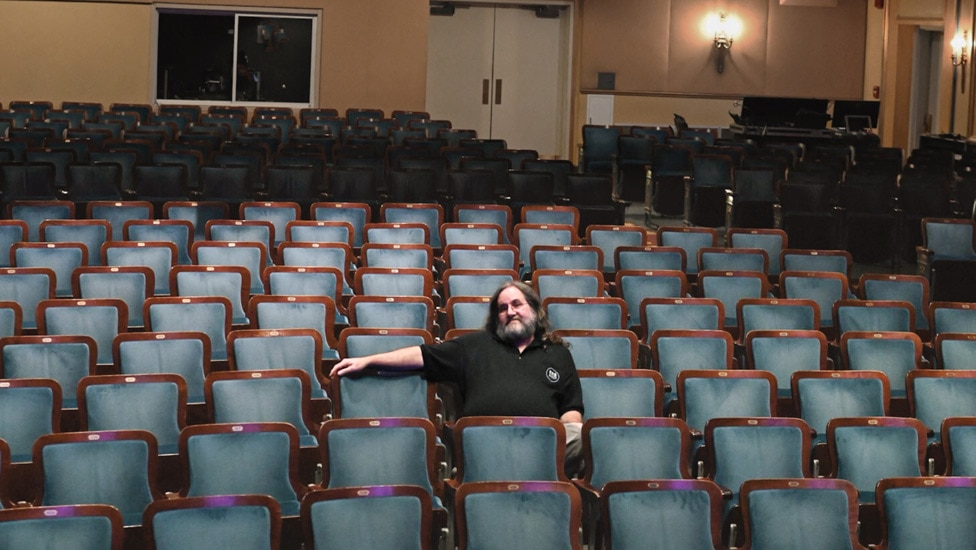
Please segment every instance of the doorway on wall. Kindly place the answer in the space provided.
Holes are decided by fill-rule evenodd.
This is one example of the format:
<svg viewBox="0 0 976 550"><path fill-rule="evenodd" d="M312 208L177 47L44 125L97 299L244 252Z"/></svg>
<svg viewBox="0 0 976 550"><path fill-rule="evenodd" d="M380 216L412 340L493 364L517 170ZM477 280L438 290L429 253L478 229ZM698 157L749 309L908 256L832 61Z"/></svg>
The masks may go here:
<svg viewBox="0 0 976 550"><path fill-rule="evenodd" d="M941 28L929 28L919 26L915 31L913 52L910 108L908 130L908 151L919 146L920 136L924 134L948 132L949 128L938 128L940 101L940 88L939 77L942 58L943 36Z"/></svg>
<svg viewBox="0 0 976 550"><path fill-rule="evenodd" d="M475 129L479 137L505 139L510 149L535 149L542 157L568 158L569 139L572 6L568 4L538 5L496 3L467 3L460 5L432 1L429 29L426 108L433 118L450 120L454 128Z"/></svg>

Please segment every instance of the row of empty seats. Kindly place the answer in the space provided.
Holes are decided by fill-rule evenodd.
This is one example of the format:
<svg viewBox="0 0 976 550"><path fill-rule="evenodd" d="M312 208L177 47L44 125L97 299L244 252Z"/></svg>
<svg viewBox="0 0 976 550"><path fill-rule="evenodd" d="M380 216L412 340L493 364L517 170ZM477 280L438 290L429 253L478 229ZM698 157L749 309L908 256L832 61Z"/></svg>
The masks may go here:
<svg viewBox="0 0 976 550"><path fill-rule="evenodd" d="M489 296L502 283L518 279L515 270L446 269L441 286L437 291L430 272L421 268L365 267L357 269L348 295L343 292L344 277L338 268L298 265L265 267L255 287L245 266L208 264L174 265L167 270L163 292L147 265L77 267L61 270L71 283L59 295L55 268L38 265L0 270L0 296L8 302L4 334L63 334L72 326L83 328L85 317L105 319L106 324L89 327L85 334L109 334L158 328L164 317L154 317L153 311L162 311L162 305L207 301L214 302L215 325L206 330L220 350L231 327L274 328L315 328L331 350L339 333L347 326L377 328L413 328L425 330L437 339L452 329L473 330L485 323ZM688 287L681 272L621 271L616 278L623 297L604 295L602 274L594 270L540 270L534 271L531 281L544 297L553 329L632 330L650 347L655 333L661 330L723 330L741 344L750 331L761 329L820 330L836 348L845 333L856 331L912 332L931 350L939 334L969 331L969 303L919 301L920 315L909 293L925 280L911 276L862 277L865 283L906 287L902 299L856 299L849 296L843 275L785 271L780 278L786 291L782 299L761 291L769 285L760 273L704 272L701 281L702 293L689 297L680 291ZM279 326L270 314L274 308L282 312L288 302L316 308L302 313L309 325ZM126 242L120 253L131 250L143 258L154 249L142 242ZM97 337L101 363L110 350L104 337ZM216 252L235 251L246 247L222 245L212 247ZM742 292L735 284L761 289L755 293ZM191 325L200 329L207 326L202 318ZM167 256L173 249L159 247Z"/></svg>
<svg viewBox="0 0 976 550"><path fill-rule="evenodd" d="M765 138L761 140L718 138L714 129L592 125L583 127L580 165L586 170L613 173L618 193L633 201L646 200L647 224L651 225L657 215L683 216L686 225L779 228L786 231L795 245L802 248L845 249L860 262L875 263L890 259L895 269L903 261L914 262L915 247L923 242L918 222L925 217L971 219L976 198L971 158L955 159L951 150L913 149L907 159L901 149L881 147L876 134L851 134L826 142L821 140L811 143Z"/></svg>
<svg viewBox="0 0 976 550"><path fill-rule="evenodd" d="M573 204L582 210L586 223L623 223L623 205L612 198L612 182L604 175L580 174L569 160L540 159L537 151L508 149L502 139L478 139L474 131L453 129L449 121L431 121L427 113L399 112L397 118L383 119L381 110L351 110L344 119L327 109L302 111L301 122L288 112L255 110L249 125L238 108L213 108L207 116L173 107L171 111L154 113L149 106L117 105L98 115L104 122L81 120L82 128L68 128L69 122L32 119L50 112L15 111L22 116L10 115L11 137L0 143L0 187L3 201L66 197L80 205L91 200L141 199L160 205L167 200L220 200L237 204L249 200L286 200L299 202L305 210L314 201L368 202L377 210L382 202L426 201L443 203L450 216L454 203L497 202L511 205L516 211L524 204ZM100 126L118 123L114 133ZM63 124L60 133L47 126ZM95 132L108 134L96 139ZM77 110L78 117L90 116Z"/></svg>
<svg viewBox="0 0 976 550"><path fill-rule="evenodd" d="M627 331L556 331L556 335L568 342L583 379L587 408L584 418L604 416L653 416L680 412L689 400L681 398L682 376L710 376L718 371L723 377L762 377L765 392L753 405L772 415L801 416L819 403L801 395L803 379L815 378L834 380L841 386L825 395L841 399L845 385L869 385L858 401L873 415L923 415L932 405L918 406L918 379L946 378L947 388L962 385L972 364L959 362L962 369L926 369L917 338L893 332L856 332L843 339L841 346L843 360L833 370L824 338L819 332L777 329L749 333L745 346L745 361L739 365L729 334L716 331L665 330L655 335L651 369L639 368L636 339ZM157 373L177 374L187 387L187 403L204 404L208 376L224 371L300 370L306 379L318 419L349 408L317 400L328 397L336 401L339 391L326 373L337 357L356 357L434 341L423 329L347 329L342 331L337 354L323 358L321 336L313 329L252 329L231 331L223 359L212 353L211 339L203 332L157 332L117 334L107 361L99 364L94 337L78 335L17 336L0 339L4 379L49 378L58 386L64 409L77 408L76 393L84 377L99 374L134 376ZM434 419L440 412L424 391L415 388L406 394L414 399L411 411ZM974 340L971 334L959 334L941 343L953 345L962 356L970 356ZM925 418L930 429L936 430L945 415ZM821 419L829 418L831 401L821 402L828 410L818 413ZM816 422L804 416L822 433L826 420ZM391 401L389 411L396 412L402 401Z"/></svg>
<svg viewBox="0 0 976 550"><path fill-rule="evenodd" d="M678 419L630 418L587 420L582 437L589 467L574 489L559 468L565 443L563 426L553 419L471 418L459 420L455 433L457 474L442 485L457 500L455 533L464 538L464 497L490 480L508 485L509 492L524 484L559 482L591 529L598 529L596 506L603 506L621 483L631 481L630 488L710 488L709 505L694 509L708 511L707 532L721 532L727 524L746 525L744 539L748 540L751 488L774 477L786 487L815 486L845 487L845 515L860 519L860 532L843 533L874 544L883 538L884 509L889 503L885 490L896 477L905 485L958 487L971 486L972 478L960 477L974 457L966 451L976 430L972 418L950 419L944 428L964 454L951 454L959 461L950 478L926 476L924 461L925 428L917 420L887 417L838 418L830 422L828 440L834 467L827 479L811 476L805 453L811 447L811 429L802 420L758 417L713 419L706 427L697 480L693 482L688 469L691 429ZM180 437L181 462L190 469L179 497L258 493L273 496L294 537L297 521L318 489L389 483L415 485L428 497L426 510L436 518L430 536L447 525L439 478L432 476L435 437L433 425L422 419L369 418L357 420L330 420L319 432L323 479L311 492L293 479L299 437L292 427L278 423L200 425L184 428ZM82 432L42 436L35 446L35 467L43 469L40 506L65 505L64 495L73 494L114 506L122 512L124 525L137 527L163 497L157 488L156 438L139 430L107 432ZM630 510L650 515L643 521L657 521L681 508L672 506ZM129 472L125 480L103 489L101 484L119 472ZM821 536L834 537L837 526L818 525ZM70 472L82 467L93 475L81 481ZM733 529L728 540L741 543L741 535ZM613 526L601 535L613 537Z"/></svg>
<svg viewBox="0 0 976 550"><path fill-rule="evenodd" d="M658 242L683 245L648 247L632 243L648 243L648 237L641 229L624 226L592 226L586 231L590 248L580 248L572 234L561 224L522 225L517 233L518 257L516 262L510 248L498 247L498 230L480 226L441 224L438 229L445 239L458 238L457 255L467 255L466 263L454 259L454 254L446 255L442 261L446 267L482 268L520 268L520 277L528 279L532 268L601 269L606 274L613 274L613 268L678 271L681 267L693 282L700 262L710 271L747 271L761 273L768 260L768 255L757 249L723 249L705 246L716 242L715 234L703 234L707 241L701 240L702 233L697 231L659 231ZM291 265L322 266L323 258L311 259L308 255L314 248L317 255L327 254L324 248L334 249L353 240L353 253L339 254L343 258L330 264L345 272L344 292L348 295L353 277L352 268L358 261L355 255L356 235L349 239L348 228L328 226L328 221L297 225L298 220L279 220L285 227L284 236L319 244L287 245L295 256L299 254L305 258L288 261L273 231L275 225L267 220L222 221L216 218L206 221L219 227L201 236L239 242L224 253L256 258L237 261L248 266L252 292L259 293L265 291L261 282L261 267L270 261L268 251L275 250L271 258ZM389 245L400 245L395 257L385 252L387 260L369 263L368 254L357 263L370 266L431 268L438 257L433 246L425 253L423 245L432 240L430 230L433 219L421 228L408 221L385 226L367 223L359 217L363 229L376 229L376 240ZM203 220L194 225L187 219L165 220L128 220L133 227L123 232L138 241L162 239L177 242L177 259L166 263L187 263L192 250L203 242L191 243ZM843 276L851 270L850 257L842 252L780 249L778 254L788 269L799 271L831 271ZM46 218L48 226L45 237L57 240L68 239L86 240L89 248L100 248L110 229L104 222L75 220L62 217L62 222ZM917 322L924 328L927 320L919 312L925 308L923 291L915 290L911 302L915 306ZM155 292L166 293L168 284L168 264L157 270ZM23 225L8 221L8 243L18 243L25 233ZM763 282L757 279L744 292L750 297L762 297L768 295L760 286ZM59 295L68 295L68 274L63 271L58 283ZM422 205L407 205L400 209L411 215L426 209ZM46 204L35 208L35 215L52 216L46 210L57 205ZM641 293L633 294L627 300L632 310L638 305ZM69 253L76 266L84 256L82 249ZM26 229L29 238L35 233L32 227L37 227L36 234L40 238L40 223L36 221ZM46 251L57 246L21 245L21 248L40 248ZM726 301L726 310L734 320L733 302ZM340 243L324 247L320 239L331 239ZM420 245L419 249L408 253L406 245ZM530 253L534 247L550 247L537 253ZM831 304L824 303L821 311L831 311ZM224 245L209 243L207 247L212 250ZM676 242L686 235L700 242L687 240ZM89 258L99 258L102 263L109 261L98 254ZM687 258L692 254L696 257L693 265ZM615 285L606 284L613 295ZM689 294L678 288L678 296ZM269 210L290 210L268 206ZM307 231L308 235L296 236L300 231ZM735 240L739 233L731 233L730 237ZM377 258L380 253L380 247L376 247ZM194 205L187 209L201 209ZM346 210L332 207L332 211ZM771 269L769 276L775 280ZM432 270L434 277L440 273ZM835 285L845 285L842 280Z"/></svg>
<svg viewBox="0 0 976 550"><path fill-rule="evenodd" d="M722 527L712 520L721 502L721 491L708 480L653 480L610 483L600 501L607 545L616 548L645 548L649 545L712 548L723 547ZM815 538L819 544L859 548L851 484L836 480L770 479L750 481L744 487L745 518L742 528L749 547L798 548ZM458 500L462 544L472 544L486 538L507 546L531 542L563 543L568 548L583 548L578 536L582 507L577 493L564 483L527 482L523 483L493 482L468 486ZM428 521L423 492L411 487L378 486L354 489L311 492L301 518L308 547L378 547L411 543L422 550L434 547L426 535ZM164 550L204 548L201 542L246 540L279 549L281 518L275 503L267 497L250 495L234 497L206 497L157 502L147 507L145 543ZM973 535L968 516L975 493L972 480L891 478L879 485L884 547L962 547ZM112 507L100 505L77 505L0 511L0 541L22 549L39 542L61 545L65 540L100 548L120 548L123 539L120 515Z"/></svg>

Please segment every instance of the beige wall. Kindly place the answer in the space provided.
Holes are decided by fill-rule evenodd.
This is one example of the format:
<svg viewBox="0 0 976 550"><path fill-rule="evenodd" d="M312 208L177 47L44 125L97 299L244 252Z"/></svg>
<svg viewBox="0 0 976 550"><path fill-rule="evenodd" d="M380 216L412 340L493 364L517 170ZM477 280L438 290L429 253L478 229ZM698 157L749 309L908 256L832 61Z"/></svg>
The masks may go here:
<svg viewBox="0 0 976 550"><path fill-rule="evenodd" d="M616 72L616 89L623 92L674 93L689 95L763 95L858 99L862 98L866 23L866 0L845 0L830 8L780 6L778 0L741 0L722 2L711 0L583 0L580 86L584 89L595 87L598 72ZM741 19L742 29L726 58L725 71L719 75L715 67L716 51L702 25L704 18L718 10Z"/></svg>
<svg viewBox="0 0 976 550"><path fill-rule="evenodd" d="M0 20L5 24L0 37L0 103L16 99L43 99L59 104L62 100L97 101L107 105L114 102L148 102L151 96L150 75L152 6L145 0L130 3L22 1L0 0ZM275 6L319 10L321 14L321 35L319 96L321 105L343 109L350 107L379 107L389 111L395 109L423 109L425 100L428 0L293 0ZM204 3L241 6L270 4L253 0L213 0Z"/></svg>
<svg viewBox="0 0 976 550"><path fill-rule="evenodd" d="M834 8L780 6L778 0L579 0L582 20L579 44L579 86L574 115L574 140L580 140L579 129L586 120L586 95L590 93L614 94L614 123L659 125L672 123L674 113L682 114L693 126L727 127L732 121L729 112L740 112L737 99L747 95L817 97L829 99L862 99L866 93L865 70L868 5L867 0L843 0ZM716 71L716 51L701 25L707 14L722 10L741 19L742 30L727 55L723 74ZM616 91L596 91L597 72L616 72ZM880 67L880 46L874 55ZM880 82L879 72L874 73L875 84Z"/></svg>
<svg viewBox="0 0 976 550"><path fill-rule="evenodd" d="M898 0L898 9L900 17L924 19L939 19L943 17L944 10L944 6L942 2L938 0Z"/></svg>
<svg viewBox="0 0 976 550"><path fill-rule="evenodd" d="M614 121L620 124L663 125L671 125L675 114L679 114L686 118L690 125L698 127L725 127L733 122L729 114L730 110L739 113L739 97L725 97L651 97L622 95L614 97Z"/></svg>
<svg viewBox="0 0 976 550"><path fill-rule="evenodd" d="M666 90L667 82L668 31L671 4L671 0L580 0L581 16L580 88L596 88L598 72L616 72L616 90Z"/></svg>
<svg viewBox="0 0 976 550"><path fill-rule="evenodd" d="M67 2L36 2L0 1L0 16L4 29L0 37L0 100L5 104L11 100L49 100L58 105L64 100L111 102L147 102L149 95L150 6L146 5Z"/></svg>
<svg viewBox="0 0 976 550"><path fill-rule="evenodd" d="M421 110L425 109L427 50L428 0L317 0L323 9L320 103L324 106L349 107L380 107L389 112L394 109Z"/></svg>
<svg viewBox="0 0 976 550"><path fill-rule="evenodd" d="M863 98L868 99L873 99L873 86L880 86L882 81L883 65L885 18L883 9L877 9L872 1L866 6L867 14L867 26L865 42L864 75L864 81Z"/></svg>

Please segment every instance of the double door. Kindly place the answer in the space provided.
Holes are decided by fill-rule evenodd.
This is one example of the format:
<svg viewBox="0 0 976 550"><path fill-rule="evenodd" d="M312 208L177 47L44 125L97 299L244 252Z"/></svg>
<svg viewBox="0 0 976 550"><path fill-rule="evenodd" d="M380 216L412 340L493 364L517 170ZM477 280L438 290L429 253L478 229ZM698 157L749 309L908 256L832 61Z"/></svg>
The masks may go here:
<svg viewBox="0 0 976 550"><path fill-rule="evenodd" d="M519 6L473 4L468 7L458 7L452 16L431 15L429 26L426 108L433 118L450 120L454 127L477 130L479 137L505 139L510 149L536 149L542 157L568 158L569 89L571 12L568 7L558 11L559 17L539 17L535 10Z"/></svg>

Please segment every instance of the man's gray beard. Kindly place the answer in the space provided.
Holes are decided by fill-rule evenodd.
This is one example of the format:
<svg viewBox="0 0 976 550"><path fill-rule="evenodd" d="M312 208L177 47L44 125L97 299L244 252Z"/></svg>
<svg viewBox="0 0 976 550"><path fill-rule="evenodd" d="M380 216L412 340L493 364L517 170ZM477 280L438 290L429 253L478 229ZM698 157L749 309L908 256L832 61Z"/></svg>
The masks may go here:
<svg viewBox="0 0 976 550"><path fill-rule="evenodd" d="M524 341L535 334L538 324L535 317L530 319L524 318L520 319L521 323L509 323L505 325L499 324L496 330L496 335L503 341L509 343L516 343Z"/></svg>

